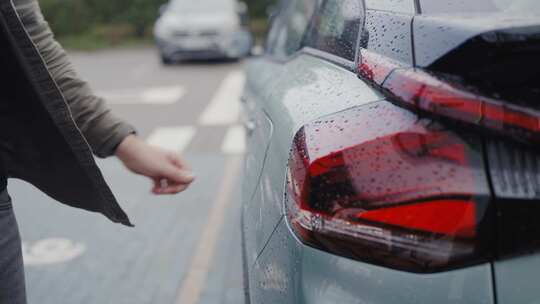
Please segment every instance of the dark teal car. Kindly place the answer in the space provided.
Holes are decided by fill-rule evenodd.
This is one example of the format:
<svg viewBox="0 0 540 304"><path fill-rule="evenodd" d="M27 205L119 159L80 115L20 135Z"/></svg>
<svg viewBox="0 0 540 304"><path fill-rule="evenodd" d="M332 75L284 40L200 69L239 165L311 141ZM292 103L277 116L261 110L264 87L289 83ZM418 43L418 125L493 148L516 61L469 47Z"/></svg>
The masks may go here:
<svg viewBox="0 0 540 304"><path fill-rule="evenodd" d="M464 1L440 0L288 0L280 3L267 38L265 54L247 62L247 83L243 98L248 142L243 189L242 228L247 295L250 303L487 303L540 303L537 275L540 264L540 149L540 2L536 0L486 0Z"/></svg>

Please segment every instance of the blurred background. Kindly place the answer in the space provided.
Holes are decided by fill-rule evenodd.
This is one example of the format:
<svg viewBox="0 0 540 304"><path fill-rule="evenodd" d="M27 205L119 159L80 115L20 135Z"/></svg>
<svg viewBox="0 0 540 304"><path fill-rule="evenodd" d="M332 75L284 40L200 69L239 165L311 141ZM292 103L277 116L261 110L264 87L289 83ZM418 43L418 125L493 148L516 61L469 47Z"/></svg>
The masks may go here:
<svg viewBox="0 0 540 304"><path fill-rule="evenodd" d="M113 1L107 0L39 0L44 14L59 41L68 49L89 50L115 46L150 44L153 40L153 30L154 24L160 14L160 8L168 4L168 0L117 0ZM274 4L274 0L245 0L250 19L248 27L260 41L266 31L268 24L267 12Z"/></svg>
<svg viewBox="0 0 540 304"><path fill-rule="evenodd" d="M240 234L240 187L245 134L240 121L240 99L245 79L242 67L245 61L258 53L268 24L267 13L274 6L271 0L250 0L243 2L232 0L113 0L38 0L46 18L81 77L88 81L97 94L104 97L114 113L136 126L138 135L152 144L182 153L197 175L196 183L186 192L176 196L156 197L150 193L150 180L128 173L116 158L97 160L114 193L136 226L129 228L111 223L102 216L60 205L24 182L11 179L9 187L22 234L29 303L52 304L70 303L127 304L151 303L155 304L244 303Z"/></svg>

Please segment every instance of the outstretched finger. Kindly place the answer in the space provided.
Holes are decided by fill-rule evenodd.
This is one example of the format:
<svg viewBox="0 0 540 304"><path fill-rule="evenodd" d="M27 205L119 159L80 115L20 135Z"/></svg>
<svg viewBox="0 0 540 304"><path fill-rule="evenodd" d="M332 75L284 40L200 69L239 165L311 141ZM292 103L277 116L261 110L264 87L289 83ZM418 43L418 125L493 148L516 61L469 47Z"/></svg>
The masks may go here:
<svg viewBox="0 0 540 304"><path fill-rule="evenodd" d="M187 184L178 184L174 185L170 185L163 187L156 187L151 191L155 194L162 195L170 195L179 193L184 191L190 186Z"/></svg>
<svg viewBox="0 0 540 304"><path fill-rule="evenodd" d="M163 178L167 179L173 183L180 184L189 184L193 182L195 178L193 174L190 170L182 169L172 165L168 165L163 174Z"/></svg>

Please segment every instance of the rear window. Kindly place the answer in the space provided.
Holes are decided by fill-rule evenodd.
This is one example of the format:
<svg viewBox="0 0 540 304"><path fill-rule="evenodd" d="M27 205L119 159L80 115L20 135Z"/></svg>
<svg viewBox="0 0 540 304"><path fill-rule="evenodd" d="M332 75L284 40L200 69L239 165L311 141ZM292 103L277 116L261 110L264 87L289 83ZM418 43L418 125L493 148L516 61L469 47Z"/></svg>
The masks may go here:
<svg viewBox="0 0 540 304"><path fill-rule="evenodd" d="M540 0L472 0L468 1L462 0L420 0L422 14L423 13L427 14L438 13L464 13L487 12L503 12L519 14L540 14Z"/></svg>
<svg viewBox="0 0 540 304"><path fill-rule="evenodd" d="M355 57L356 45L360 28L363 20L363 8L359 0L324 0L311 22L310 27L304 39L304 45L327 52L354 62Z"/></svg>

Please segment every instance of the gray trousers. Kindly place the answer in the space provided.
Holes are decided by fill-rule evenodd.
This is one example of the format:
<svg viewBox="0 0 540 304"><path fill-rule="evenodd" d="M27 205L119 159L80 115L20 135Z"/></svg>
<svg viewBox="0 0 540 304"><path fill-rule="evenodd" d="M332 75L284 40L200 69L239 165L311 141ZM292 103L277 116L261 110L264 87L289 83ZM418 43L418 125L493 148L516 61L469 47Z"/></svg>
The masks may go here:
<svg viewBox="0 0 540 304"><path fill-rule="evenodd" d="M21 242L18 227L13 211L10 198L6 191L0 192L0 304L26 304L24 268L22 255Z"/></svg>

